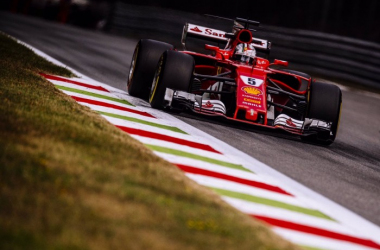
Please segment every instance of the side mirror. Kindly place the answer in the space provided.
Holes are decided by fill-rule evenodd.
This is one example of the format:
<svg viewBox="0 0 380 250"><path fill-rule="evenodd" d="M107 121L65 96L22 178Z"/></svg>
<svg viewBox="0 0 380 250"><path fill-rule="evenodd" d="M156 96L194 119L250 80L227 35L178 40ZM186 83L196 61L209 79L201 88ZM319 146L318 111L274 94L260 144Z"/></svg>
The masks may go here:
<svg viewBox="0 0 380 250"><path fill-rule="evenodd" d="M214 52L219 52L220 48L219 47L207 44L205 44L205 49L207 50L216 51Z"/></svg>
<svg viewBox="0 0 380 250"><path fill-rule="evenodd" d="M287 61L277 60L279 59L274 59L274 60L273 64L276 65L278 65L288 67L288 63L289 64Z"/></svg>

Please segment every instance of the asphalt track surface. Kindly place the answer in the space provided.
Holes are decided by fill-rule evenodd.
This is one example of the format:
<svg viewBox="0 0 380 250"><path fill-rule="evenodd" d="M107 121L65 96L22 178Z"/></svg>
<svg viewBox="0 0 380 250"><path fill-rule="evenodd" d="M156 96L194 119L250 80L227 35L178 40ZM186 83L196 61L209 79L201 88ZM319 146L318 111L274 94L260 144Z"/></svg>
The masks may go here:
<svg viewBox="0 0 380 250"><path fill-rule="evenodd" d="M227 124L187 114L182 114L176 117L198 128L246 153L343 206L380 226L380 95L367 92L343 89L343 103L340 127L336 141L330 147L323 147L304 143L290 137L271 132L244 127L234 124ZM117 88L125 90L129 65L137 38L124 38L49 22L42 20L0 12L0 30L17 38L29 44L82 73L92 78Z"/></svg>

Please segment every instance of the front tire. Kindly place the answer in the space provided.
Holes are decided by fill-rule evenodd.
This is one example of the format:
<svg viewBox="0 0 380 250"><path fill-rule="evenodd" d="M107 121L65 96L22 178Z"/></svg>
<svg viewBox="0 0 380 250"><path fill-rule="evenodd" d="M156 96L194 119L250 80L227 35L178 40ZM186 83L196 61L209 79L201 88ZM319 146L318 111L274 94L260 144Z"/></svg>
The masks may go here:
<svg viewBox="0 0 380 250"><path fill-rule="evenodd" d="M173 46L169 44L158 41L146 39L141 39L136 46L132 59L130 66L129 75L127 84L127 88L130 95L136 97L141 98L147 100L149 96L150 88L153 79L157 64L163 52L167 50L172 50Z"/></svg>
<svg viewBox="0 0 380 250"><path fill-rule="evenodd" d="M184 91L188 92L190 88L191 82L193 77L194 67L194 58L187 54L175 51L165 51L159 61L157 67L151 88L149 99L150 104L152 108L160 109L164 108L164 96L167 88L175 90Z"/></svg>
<svg viewBox="0 0 380 250"><path fill-rule="evenodd" d="M335 140L338 130L341 110L342 96L341 90L338 86L326 83L320 82L313 82L311 85L310 94L308 114L307 117L313 119L321 120L327 122L331 122L331 133L329 138L324 138L318 134L304 137L301 138L308 142L325 145L329 145Z"/></svg>

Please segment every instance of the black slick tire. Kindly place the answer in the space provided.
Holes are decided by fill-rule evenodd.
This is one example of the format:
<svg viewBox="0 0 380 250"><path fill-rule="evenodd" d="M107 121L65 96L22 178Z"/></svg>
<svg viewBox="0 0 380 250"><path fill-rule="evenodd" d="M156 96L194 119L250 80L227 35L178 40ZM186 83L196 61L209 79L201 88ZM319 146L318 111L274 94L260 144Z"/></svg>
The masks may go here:
<svg viewBox="0 0 380 250"><path fill-rule="evenodd" d="M166 88L188 92L190 88L191 82L193 77L194 67L194 58L187 54L175 51L165 51L161 57L157 66L153 82L151 88L149 99L150 104L152 108L160 109L164 108L164 97Z"/></svg>
<svg viewBox="0 0 380 250"><path fill-rule="evenodd" d="M321 120L327 122L331 122L332 124L331 130L332 134L327 138L321 138L318 134L310 136L302 137L303 140L309 142L324 145L329 145L335 140L338 130L341 110L342 96L341 90L338 86L322 82L315 81L311 85L309 101L309 105L307 117L313 119Z"/></svg>
<svg viewBox="0 0 380 250"><path fill-rule="evenodd" d="M169 44L162 42L153 40L145 39L141 39L136 46L131 62L130 67L127 85L127 89L130 95L136 97L141 98L147 100L149 96L150 91L150 87L152 83L157 64L163 52L167 50L172 50L173 46Z"/></svg>

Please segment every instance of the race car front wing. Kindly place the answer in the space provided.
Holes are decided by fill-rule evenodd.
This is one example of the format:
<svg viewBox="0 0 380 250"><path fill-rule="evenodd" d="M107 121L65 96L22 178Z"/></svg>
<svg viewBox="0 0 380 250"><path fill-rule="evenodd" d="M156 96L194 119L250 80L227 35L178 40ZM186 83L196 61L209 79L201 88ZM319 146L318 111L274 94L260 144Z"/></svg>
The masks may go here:
<svg viewBox="0 0 380 250"><path fill-rule="evenodd" d="M164 101L164 107L167 108L182 109L187 108L191 110L211 115L219 115L226 116L226 109L222 101L216 100L204 100L201 95L194 94L183 91L179 91L167 88L165 92ZM328 138L331 134L332 123L326 122L321 120L306 118L303 120L297 120L285 114L280 114L274 119L273 126L265 126L268 127L281 128L289 132L307 136L317 134L320 136ZM260 123L256 125L262 126Z"/></svg>

